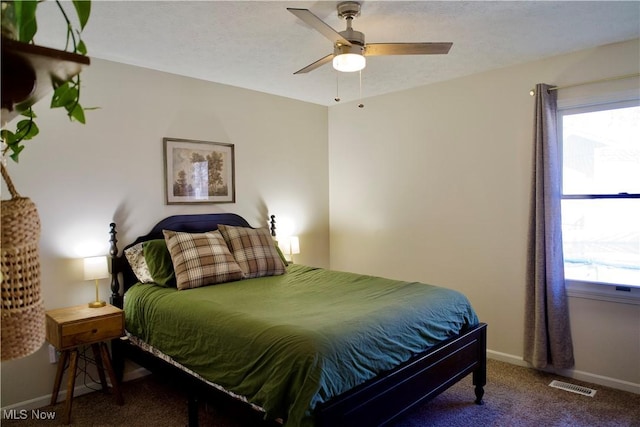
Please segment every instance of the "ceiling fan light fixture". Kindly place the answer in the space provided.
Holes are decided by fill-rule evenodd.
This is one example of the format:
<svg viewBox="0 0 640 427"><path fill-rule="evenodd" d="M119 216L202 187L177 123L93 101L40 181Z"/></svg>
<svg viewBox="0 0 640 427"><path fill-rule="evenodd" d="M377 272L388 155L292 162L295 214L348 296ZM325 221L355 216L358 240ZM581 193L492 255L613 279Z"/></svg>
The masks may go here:
<svg viewBox="0 0 640 427"><path fill-rule="evenodd" d="M353 29L353 20L360 15L361 5L359 1L343 1L337 5L338 16L346 21L346 30L338 32L307 9L287 8L287 10L328 39L332 41L334 49L333 53L323 57L293 73L301 74L310 72L332 61L334 69L343 72L353 72L362 70L366 65L366 56L411 55L422 55L447 54L453 43L449 42L395 43L377 43L369 44L365 43L365 34Z"/></svg>
<svg viewBox="0 0 640 427"><path fill-rule="evenodd" d="M333 59L333 67L337 70L343 72L354 72L359 71L365 68L366 64L366 58L360 54L352 53L346 53L335 56Z"/></svg>

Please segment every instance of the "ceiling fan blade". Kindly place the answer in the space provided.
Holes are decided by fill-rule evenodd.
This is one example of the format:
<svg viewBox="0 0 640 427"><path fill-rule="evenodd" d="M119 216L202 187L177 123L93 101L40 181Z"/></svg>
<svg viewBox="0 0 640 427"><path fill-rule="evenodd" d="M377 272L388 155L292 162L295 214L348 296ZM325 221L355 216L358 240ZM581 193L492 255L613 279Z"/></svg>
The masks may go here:
<svg viewBox="0 0 640 427"><path fill-rule="evenodd" d="M330 26L323 21L307 9L287 8L287 10L312 27L334 43L332 44L340 43L344 45L351 46L351 42L347 40Z"/></svg>
<svg viewBox="0 0 640 427"><path fill-rule="evenodd" d="M428 43L378 43L366 44L364 56L397 55L410 55L433 54L447 54L452 46L452 42L434 43L426 42Z"/></svg>
<svg viewBox="0 0 640 427"><path fill-rule="evenodd" d="M332 61L334 54L330 54L326 56L301 69L295 72L294 74L298 74L305 73L309 72L327 63L328 62Z"/></svg>

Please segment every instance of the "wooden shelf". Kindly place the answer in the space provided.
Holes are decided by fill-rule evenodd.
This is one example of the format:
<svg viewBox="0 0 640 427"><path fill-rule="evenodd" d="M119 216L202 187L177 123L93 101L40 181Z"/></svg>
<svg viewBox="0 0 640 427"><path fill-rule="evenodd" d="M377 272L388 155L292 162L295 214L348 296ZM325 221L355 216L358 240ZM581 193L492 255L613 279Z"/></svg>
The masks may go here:
<svg viewBox="0 0 640 427"><path fill-rule="evenodd" d="M90 57L40 46L24 43L2 38L2 79L1 118L2 126L49 93L53 88L53 82L65 82L81 72L84 67L90 65Z"/></svg>

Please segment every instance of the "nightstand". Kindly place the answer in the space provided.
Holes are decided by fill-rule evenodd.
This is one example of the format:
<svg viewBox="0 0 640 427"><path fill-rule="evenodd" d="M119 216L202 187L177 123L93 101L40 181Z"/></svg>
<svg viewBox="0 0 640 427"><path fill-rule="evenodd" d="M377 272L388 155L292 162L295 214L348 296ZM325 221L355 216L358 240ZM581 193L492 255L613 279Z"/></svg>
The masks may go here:
<svg viewBox="0 0 640 427"><path fill-rule="evenodd" d="M109 377L117 404L122 405L123 400L116 376L113 370L106 342L122 336L124 331L124 312L120 309L108 304L99 308L90 308L86 305L50 310L46 312L46 340L62 352L58 364L51 401L52 406L56 403L65 366L68 362L67 394L65 404L64 422L69 425L79 352L79 347L91 345L103 391L108 390L105 374L105 370Z"/></svg>

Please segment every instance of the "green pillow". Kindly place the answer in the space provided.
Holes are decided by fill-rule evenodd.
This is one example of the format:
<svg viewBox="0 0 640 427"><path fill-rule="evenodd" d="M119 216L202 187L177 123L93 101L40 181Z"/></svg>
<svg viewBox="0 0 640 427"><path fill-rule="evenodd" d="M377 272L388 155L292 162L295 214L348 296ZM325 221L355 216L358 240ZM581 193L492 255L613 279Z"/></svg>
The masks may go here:
<svg viewBox="0 0 640 427"><path fill-rule="evenodd" d="M176 279L171 257L171 256L164 239L157 239L145 242L143 248L144 257L153 281L157 284L164 287L176 287Z"/></svg>

